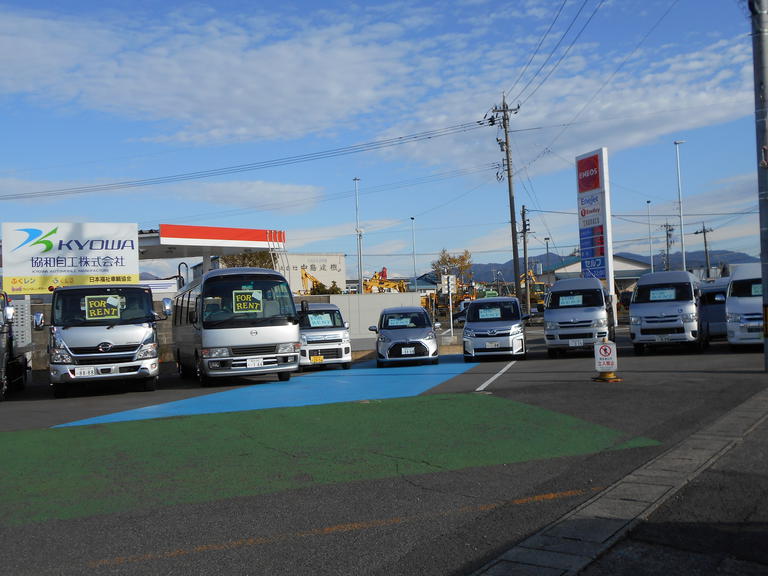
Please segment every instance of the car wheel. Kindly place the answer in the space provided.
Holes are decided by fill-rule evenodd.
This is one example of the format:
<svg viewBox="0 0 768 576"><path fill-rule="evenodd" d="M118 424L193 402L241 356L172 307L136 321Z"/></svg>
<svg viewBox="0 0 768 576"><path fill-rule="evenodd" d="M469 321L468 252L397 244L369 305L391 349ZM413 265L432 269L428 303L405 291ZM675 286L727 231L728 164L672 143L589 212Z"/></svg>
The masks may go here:
<svg viewBox="0 0 768 576"><path fill-rule="evenodd" d="M198 356L196 359L196 376L198 381L201 386L206 387L211 385L211 380L205 373L202 359Z"/></svg>
<svg viewBox="0 0 768 576"><path fill-rule="evenodd" d="M177 373L180 378L186 378L190 377L189 371L184 365L181 360L181 355L179 349L176 352L176 367Z"/></svg>
<svg viewBox="0 0 768 576"><path fill-rule="evenodd" d="M291 373L289 372L279 372L278 375L278 380L282 382L289 381L291 377Z"/></svg>
<svg viewBox="0 0 768 576"><path fill-rule="evenodd" d="M384 363L380 360L377 359L376 362L376 367L378 368L382 368L384 365Z"/></svg>
<svg viewBox="0 0 768 576"><path fill-rule="evenodd" d="M6 399L8 391L8 381L6 376L2 376L1 378L0 376L0 402Z"/></svg>
<svg viewBox="0 0 768 576"><path fill-rule="evenodd" d="M555 359L559 357L558 351L552 348L548 348L547 351L548 358Z"/></svg>
<svg viewBox="0 0 768 576"><path fill-rule="evenodd" d="M431 365L438 365L439 363L439 357L431 360Z"/></svg>
<svg viewBox="0 0 768 576"><path fill-rule="evenodd" d="M159 378L160 377L157 376L148 378L143 381L143 391L155 391L157 388Z"/></svg>
<svg viewBox="0 0 768 576"><path fill-rule="evenodd" d="M343 363L342 366L343 369L347 370L351 368L351 363L349 362L345 362L347 363Z"/></svg>
<svg viewBox="0 0 768 576"><path fill-rule="evenodd" d="M68 385L64 383L52 383L53 393L55 398L66 398L68 394Z"/></svg>
<svg viewBox="0 0 768 576"><path fill-rule="evenodd" d="M468 363L473 361L473 358L469 356L465 355L464 357L463 355L463 360Z"/></svg>

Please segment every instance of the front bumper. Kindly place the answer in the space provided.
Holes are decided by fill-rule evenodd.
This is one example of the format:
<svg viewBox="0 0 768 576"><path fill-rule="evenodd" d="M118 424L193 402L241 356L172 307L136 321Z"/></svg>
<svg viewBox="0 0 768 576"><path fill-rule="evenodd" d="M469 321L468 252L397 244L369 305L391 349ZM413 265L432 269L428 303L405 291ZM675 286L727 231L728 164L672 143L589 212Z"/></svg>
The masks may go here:
<svg viewBox="0 0 768 576"><path fill-rule="evenodd" d="M145 379L159 376L159 362L158 357L144 360L124 363L120 363L87 365L49 364L49 380L51 384L57 384L75 382L94 382L127 379Z"/></svg>
<svg viewBox="0 0 768 576"><path fill-rule="evenodd" d="M633 344L659 345L693 343L698 341L699 334L697 322L688 322L684 323L680 320L664 323L656 323L649 324L644 321L639 324L630 325L630 338Z"/></svg>
<svg viewBox="0 0 768 576"><path fill-rule="evenodd" d="M727 326L727 339L729 344L734 345L749 345L762 344L764 340L763 331L763 322L747 322L737 323L729 322Z"/></svg>
<svg viewBox="0 0 768 576"><path fill-rule="evenodd" d="M351 346L348 342L340 345L312 345L302 346L299 358L299 366L315 366L329 364L343 364L352 362Z"/></svg>
<svg viewBox="0 0 768 576"><path fill-rule="evenodd" d="M463 353L465 357L477 357L496 356L500 355L507 356L522 356L526 355L525 338L523 334L514 334L516 335L463 337Z"/></svg>
<svg viewBox="0 0 768 576"><path fill-rule="evenodd" d="M420 340L412 341L377 342L377 360L381 363L421 362L434 359L438 357L439 353L438 345L436 340Z"/></svg>
<svg viewBox="0 0 768 576"><path fill-rule="evenodd" d="M250 376L280 372L297 371L299 364L299 353L292 353L250 357L246 356L241 356L217 358L207 358L202 360L205 375L212 378Z"/></svg>

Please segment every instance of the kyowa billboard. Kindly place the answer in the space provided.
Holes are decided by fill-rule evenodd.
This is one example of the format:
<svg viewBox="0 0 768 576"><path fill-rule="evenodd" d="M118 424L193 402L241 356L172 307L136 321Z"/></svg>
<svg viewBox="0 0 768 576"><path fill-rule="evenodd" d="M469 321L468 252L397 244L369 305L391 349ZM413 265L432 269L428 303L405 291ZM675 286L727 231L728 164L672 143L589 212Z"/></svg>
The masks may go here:
<svg viewBox="0 0 768 576"><path fill-rule="evenodd" d="M137 223L2 223L3 290L10 294L36 294L47 293L50 287L95 284L137 283L139 279L139 264Z"/></svg>
<svg viewBox="0 0 768 576"><path fill-rule="evenodd" d="M607 151L606 147L601 149L576 157L577 177L577 199L580 249L583 277L596 277L604 282L610 293L614 292L613 281L612 241Z"/></svg>

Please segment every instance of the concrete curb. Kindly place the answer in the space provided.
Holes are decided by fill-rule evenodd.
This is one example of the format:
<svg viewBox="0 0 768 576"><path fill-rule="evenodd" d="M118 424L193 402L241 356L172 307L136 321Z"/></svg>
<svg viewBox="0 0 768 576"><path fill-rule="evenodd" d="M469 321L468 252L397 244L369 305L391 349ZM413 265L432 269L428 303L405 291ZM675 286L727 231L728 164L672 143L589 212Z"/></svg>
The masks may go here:
<svg viewBox="0 0 768 576"><path fill-rule="evenodd" d="M639 468L561 518L520 543L476 572L474 576L517 576L531 574L550 576L570 576L578 574L622 539L637 525L699 474L708 468L759 425L768 418L768 389L756 394L707 427L697 432Z"/></svg>

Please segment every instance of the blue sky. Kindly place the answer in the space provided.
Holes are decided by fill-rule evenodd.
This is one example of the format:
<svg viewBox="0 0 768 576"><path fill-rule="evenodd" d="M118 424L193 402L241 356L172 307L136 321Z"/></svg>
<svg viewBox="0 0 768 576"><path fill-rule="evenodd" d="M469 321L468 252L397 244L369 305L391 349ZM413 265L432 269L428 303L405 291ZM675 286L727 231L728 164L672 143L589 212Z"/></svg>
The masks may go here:
<svg viewBox="0 0 768 576"><path fill-rule="evenodd" d="M471 252L476 263L507 262L512 256L507 184L497 178L503 156L495 139L504 137L498 126L477 126L506 95L510 106L521 106L510 121L516 207L530 210L529 252L543 254L547 237L551 251L566 256L578 245L574 157L604 146L609 154L615 250L648 254L648 199L654 252L664 250L664 223L677 224L677 183L674 140L679 140L686 250L703 250L702 226L709 228L709 248L759 254L751 36L746 3L735 0L554 0L423 2L226 2L82 1L52 2L0 2L0 194L3 221L137 222L143 230L165 223L286 230L289 252L346 252L348 277L356 276L355 177L359 178L358 198L366 275L386 265L391 275L411 275L414 244L418 272L426 271L441 249ZM63 190L250 165L249 169L155 185L71 194ZM300 163L283 160L435 131L433 138ZM161 275L174 274L177 263L145 262L142 269ZM258 166L277 159L279 166Z"/></svg>

